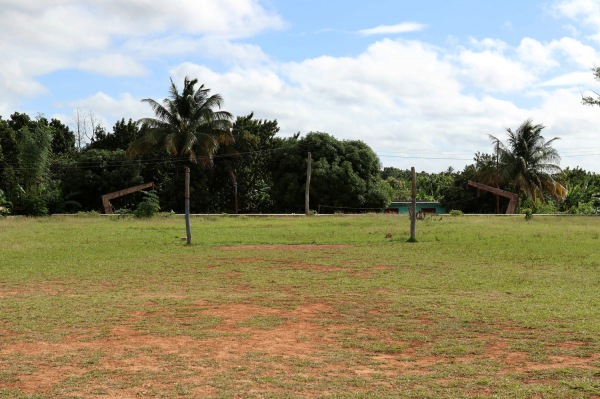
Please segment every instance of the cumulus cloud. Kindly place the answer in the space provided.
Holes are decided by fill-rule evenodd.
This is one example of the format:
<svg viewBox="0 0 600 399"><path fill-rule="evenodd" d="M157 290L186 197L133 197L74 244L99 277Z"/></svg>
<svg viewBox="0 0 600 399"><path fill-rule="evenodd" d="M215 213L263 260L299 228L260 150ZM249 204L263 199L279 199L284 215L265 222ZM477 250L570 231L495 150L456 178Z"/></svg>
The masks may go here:
<svg viewBox="0 0 600 399"><path fill-rule="evenodd" d="M139 76L147 74L147 69L141 64L130 57L119 54L105 54L98 57L89 58L81 61L78 65L80 69L93 72L107 76Z"/></svg>
<svg viewBox="0 0 600 399"><path fill-rule="evenodd" d="M443 160L413 159L418 168L445 169L450 163L459 168L476 151L486 150L489 145L486 134L500 131L527 118L527 113L508 101L486 96L480 99L465 94L458 77L459 70L452 60L445 57L441 49L415 41L385 39L374 43L356 57L336 57L326 56L259 69L241 68L220 73L201 65L185 62L170 72L178 82L186 76L193 76L210 83L211 88L225 97L225 108L239 116L254 110L256 118L277 119L284 135L297 132L324 131L343 139L358 139L367 142L376 150L399 154L404 152L437 154L457 151L462 153ZM401 162L402 158L394 156L383 162Z"/></svg>
<svg viewBox="0 0 600 399"><path fill-rule="evenodd" d="M223 73L192 63L183 63L170 72L179 82L186 76L198 77L224 96L226 109L239 116L254 110L256 118L277 119L284 135L298 132L325 131L343 139L361 139L381 153L384 164L402 167L414 165L419 169L442 170L451 165L459 169L470 162L475 151L490 152L492 147L487 134L503 137L507 128L515 128L528 118L547 126L547 136L561 136L561 149L567 152L577 147L578 140L590 138L599 110L592 111L582 106L578 86L589 84L593 79L589 69L566 73L561 68L564 57L570 53L584 53L589 49L577 41L559 40L544 43L531 39L523 40L517 48L496 40L471 41L472 48L443 49L417 41L384 39L375 42L355 57L325 56L255 68L235 68ZM533 58L527 56L528 49L539 56L543 67L533 68ZM522 97L523 107L503 96ZM591 169L600 165L589 163Z"/></svg>
<svg viewBox="0 0 600 399"><path fill-rule="evenodd" d="M257 118L278 120L283 136L298 132L325 131L341 139L360 139L387 156L381 160L387 165L438 171L449 167L462 168L476 151L491 151L488 134L503 136L506 128L516 128L528 117L547 126L547 137L561 136L560 150L573 151L594 142L594 130L600 109L581 106L581 92L595 84L590 68L598 64L595 46L582 37L560 37L545 41L527 36L516 44L489 37L443 43L444 47L417 40L393 39L393 35L425 29L424 25L413 23L380 26L358 32L372 42L353 56L323 55L283 62L245 38L267 29L280 29L286 25L278 15L268 10L257 0L221 0L160 2L103 0L80 2L73 0L0 0L4 7L0 17L0 39L7 60L0 71L0 112L13 111L19 98L44 94L46 89L36 80L39 76L62 69L77 69L108 77L127 76L129 90L145 84L143 96L162 100L167 94L170 75L179 87L185 76L197 78L225 99L224 109L236 115L245 115L253 111ZM151 110L135 94L114 92L104 88L65 105L73 109L92 110L108 128L121 117L137 119L152 115ZM594 31L595 19L600 13L595 1L565 0L558 3L560 14ZM161 59L161 71L151 70L147 63ZM411 156L422 154L422 158L403 158L402 153ZM148 74L146 79L133 79Z"/></svg>
<svg viewBox="0 0 600 399"><path fill-rule="evenodd" d="M94 0L97 9L114 21L128 21L123 25L122 33L134 35L162 32L169 30L179 30L194 34L215 35L233 38L249 37L266 29L279 29L285 26L285 22L277 14L267 11L257 0L205 0L201 1L173 0L166 2L157 1L153 2L134 0L125 1L117 0Z"/></svg>
<svg viewBox="0 0 600 399"><path fill-rule="evenodd" d="M588 25L600 28L600 4L594 0L563 0L565 1L560 1L555 4L554 8L564 16L575 20L579 20Z"/></svg>
<svg viewBox="0 0 600 399"><path fill-rule="evenodd" d="M563 0L565 1L560 1L554 5L554 9L561 15L572 20L580 27L584 29L590 29L592 33L587 36L597 43L600 43L600 3L594 0Z"/></svg>
<svg viewBox="0 0 600 399"><path fill-rule="evenodd" d="M38 94L44 90L39 81L40 77L52 72L67 69L82 70L106 76L138 76L147 73L146 61L159 58L165 54L188 54L196 49L206 50L204 55L225 60L225 51L235 59L263 60L268 59L257 46L232 43L233 39L246 38L267 29L279 29L285 26L284 21L275 13L268 10L257 0L205 0L201 2L184 0L174 0L167 2L135 0L94 0L83 2L75 0L51 0L42 2L31 0L2 0L0 18L0 42L2 46L2 56L6 64L0 77L0 87L5 101L16 104L24 96Z"/></svg>
<svg viewBox="0 0 600 399"><path fill-rule="evenodd" d="M522 39L516 51L520 60L538 72L545 72L560 65L559 61L554 56L551 48L539 41L531 38L526 37Z"/></svg>
<svg viewBox="0 0 600 399"><path fill-rule="evenodd" d="M373 43L355 57L322 56L294 62L242 65L222 71L191 62L183 62L168 72L178 84L187 76L194 77L225 98L224 109L238 116L254 112L256 118L278 120L283 136L298 132L325 131L341 139L361 139L379 152L385 165L439 171L451 166L461 170L477 151L490 152L492 147L487 134L503 137L506 128L515 128L528 118L547 126L547 137L561 136L560 149L568 154L581 147L581 140L591 140L599 110L582 107L580 103L581 95L573 85L591 82L592 74L585 71L553 75L545 80L541 78L558 66L553 61L563 53L560 41L544 44L533 40L514 49L491 41L474 45L472 49L456 48L453 52L417 41L383 39ZM130 95L114 98L103 93L97 94L73 105L117 118L129 115L135 119L151 115L151 110ZM521 51L529 45L547 58L544 75L528 72ZM532 105L524 107L495 94L507 91L532 93ZM163 99L169 84L165 81L164 88L154 96L158 100ZM481 93L473 94L473 87L481 88ZM465 69L471 74L470 79L464 78ZM596 167L586 159L590 168ZM534 90L531 82L537 82Z"/></svg>
<svg viewBox="0 0 600 399"><path fill-rule="evenodd" d="M91 96L71 102L67 105L74 110L79 110L85 113L91 112L101 121L103 126L108 127L112 126L113 121L123 118L136 120L149 115L149 107L138 98L133 97L131 94L127 93L121 95L116 98L103 92L98 92Z"/></svg>
<svg viewBox="0 0 600 399"><path fill-rule="evenodd" d="M463 78L471 84L488 91L493 92L506 92L522 90L532 85L536 80L536 76L527 68L522 64L499 53L492 51L477 52L470 50L464 50L459 54L458 59L462 65L461 74Z"/></svg>

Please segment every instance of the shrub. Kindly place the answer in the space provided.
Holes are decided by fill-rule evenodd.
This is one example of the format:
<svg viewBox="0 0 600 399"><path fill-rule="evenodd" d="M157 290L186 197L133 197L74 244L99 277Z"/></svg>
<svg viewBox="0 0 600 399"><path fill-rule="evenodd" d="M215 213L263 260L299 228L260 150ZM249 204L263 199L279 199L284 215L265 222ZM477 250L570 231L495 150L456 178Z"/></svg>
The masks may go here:
<svg viewBox="0 0 600 399"><path fill-rule="evenodd" d="M27 193L23 194L20 200L21 209L21 213L25 215L36 216L43 216L48 214L47 202L42 193L32 192Z"/></svg>
<svg viewBox="0 0 600 399"><path fill-rule="evenodd" d="M464 215L462 211L460 210L451 210L450 213L450 215L455 217L458 216L462 216Z"/></svg>
<svg viewBox="0 0 600 399"><path fill-rule="evenodd" d="M12 203L5 198L4 193L1 189L0 192L0 216L6 215L11 213L11 211Z"/></svg>
<svg viewBox="0 0 600 399"><path fill-rule="evenodd" d="M594 207L594 201L589 201L591 202L578 202L577 206L570 209L568 213L575 214L597 214L598 210Z"/></svg>
<svg viewBox="0 0 600 399"><path fill-rule="evenodd" d="M531 209L532 214L556 214L557 212L556 204L554 200L550 198L546 198L544 202L539 198L534 201L528 198L521 203L519 208L524 215L526 209Z"/></svg>
<svg viewBox="0 0 600 399"><path fill-rule="evenodd" d="M522 209L522 212L525 216L525 220L529 221L530 220L533 218L533 210L530 208L526 208Z"/></svg>
<svg viewBox="0 0 600 399"><path fill-rule="evenodd" d="M138 205L134 211L134 215L140 218L147 217L151 217L157 214L160 210L160 205L158 196L154 190L147 192L143 192L145 197Z"/></svg>

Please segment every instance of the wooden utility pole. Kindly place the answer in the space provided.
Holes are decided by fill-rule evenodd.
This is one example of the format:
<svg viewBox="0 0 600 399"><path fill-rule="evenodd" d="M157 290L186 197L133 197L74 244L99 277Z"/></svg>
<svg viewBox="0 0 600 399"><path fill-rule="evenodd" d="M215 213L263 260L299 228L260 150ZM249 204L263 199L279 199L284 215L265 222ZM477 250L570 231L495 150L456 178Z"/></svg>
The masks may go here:
<svg viewBox="0 0 600 399"><path fill-rule="evenodd" d="M416 175L415 168L411 166L411 173L412 181L411 185L412 187L411 200L410 217L411 221L410 230L410 242L416 242Z"/></svg>
<svg viewBox="0 0 600 399"><path fill-rule="evenodd" d="M231 180L233 184L233 190L234 210L235 214L238 214L239 210L238 209L238 190L237 179L236 175L233 170L230 170L229 172Z"/></svg>
<svg viewBox="0 0 600 399"><path fill-rule="evenodd" d="M310 209L309 198L310 191L311 169L311 152L308 152L307 163L307 174L305 192L305 214L307 217L310 213Z"/></svg>
<svg viewBox="0 0 600 399"><path fill-rule="evenodd" d="M237 180L234 184L234 202L235 214L237 214L239 213L238 204L238 187Z"/></svg>
<svg viewBox="0 0 600 399"><path fill-rule="evenodd" d="M499 140L497 140L496 147L496 188L500 190L499 183ZM496 214L500 214L499 195L497 192L496 195Z"/></svg>
<svg viewBox="0 0 600 399"><path fill-rule="evenodd" d="M185 167L185 213L186 233L187 241L187 245L191 245L192 238L191 234L190 221L190 167Z"/></svg>

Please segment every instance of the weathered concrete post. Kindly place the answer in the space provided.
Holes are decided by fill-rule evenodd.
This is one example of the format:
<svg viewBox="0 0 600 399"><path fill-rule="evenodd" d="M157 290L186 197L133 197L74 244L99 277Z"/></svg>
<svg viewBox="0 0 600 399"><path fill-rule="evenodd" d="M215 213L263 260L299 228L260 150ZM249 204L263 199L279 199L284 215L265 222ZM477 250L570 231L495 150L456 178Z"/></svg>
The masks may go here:
<svg viewBox="0 0 600 399"><path fill-rule="evenodd" d="M184 193L185 201L185 217L186 229L187 245L191 245L192 240L190 222L190 168L185 166L185 195Z"/></svg>
<svg viewBox="0 0 600 399"><path fill-rule="evenodd" d="M412 180L411 187L412 185L411 201L410 220L411 218L410 233L410 237L409 242L416 242L416 175L415 168L411 166L411 176Z"/></svg>

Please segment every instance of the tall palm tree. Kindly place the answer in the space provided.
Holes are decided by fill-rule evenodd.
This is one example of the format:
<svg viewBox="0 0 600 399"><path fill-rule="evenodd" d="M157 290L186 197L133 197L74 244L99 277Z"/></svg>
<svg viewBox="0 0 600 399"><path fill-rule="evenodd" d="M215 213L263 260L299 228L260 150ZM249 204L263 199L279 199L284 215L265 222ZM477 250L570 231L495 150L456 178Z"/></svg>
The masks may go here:
<svg viewBox="0 0 600 399"><path fill-rule="evenodd" d="M233 116L228 112L212 110L216 107L220 109L223 99L219 94L209 95L210 90L201 85L196 91L197 78L192 80L185 76L183 89L181 94L171 78L170 97L163 100L162 104L152 99L145 99L141 101L149 103L157 118L143 118L137 122L148 130L145 135L131 143L127 150L127 156L134 157L153 152L163 148L173 156L180 157L187 157L191 163L199 163L205 166L212 165L213 157L221 144L228 144L233 142L231 130ZM189 193L189 167L186 166L185 197L185 216L187 239L187 245L191 244Z"/></svg>
<svg viewBox="0 0 600 399"><path fill-rule="evenodd" d="M227 144L233 142L233 138L231 134L232 116L229 112L212 110L221 107L223 100L219 94L209 95L210 90L201 85L198 89L194 89L199 80L186 77L181 94L171 78L170 96L161 103L149 98L141 100L150 105L157 118L142 118L137 122L148 130L145 135L131 143L127 150L128 156L134 157L153 152L160 149L164 149L173 156L180 157L187 157L191 163L198 163L208 166L212 165L213 156L221 144Z"/></svg>
<svg viewBox="0 0 600 399"><path fill-rule="evenodd" d="M507 144L503 143L491 134L490 139L498 144L498 149L501 163L500 172L500 181L513 183L518 193L525 194L534 200L539 199L544 200L544 193L563 198L566 194L566 190L561 184L554 180L554 176L562 171L559 165L560 157L556 149L552 145L559 137L546 141L541 133L545 126L538 124L534 125L531 120L527 120L515 131L507 129L508 137Z"/></svg>

